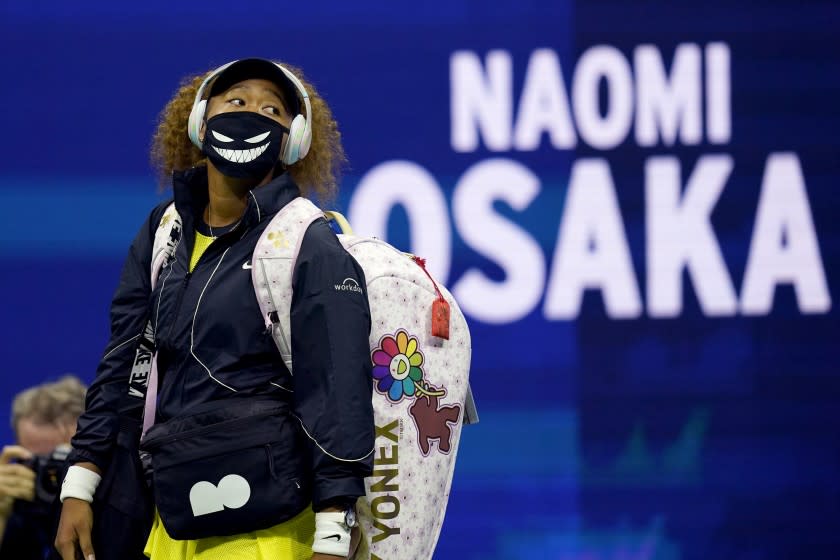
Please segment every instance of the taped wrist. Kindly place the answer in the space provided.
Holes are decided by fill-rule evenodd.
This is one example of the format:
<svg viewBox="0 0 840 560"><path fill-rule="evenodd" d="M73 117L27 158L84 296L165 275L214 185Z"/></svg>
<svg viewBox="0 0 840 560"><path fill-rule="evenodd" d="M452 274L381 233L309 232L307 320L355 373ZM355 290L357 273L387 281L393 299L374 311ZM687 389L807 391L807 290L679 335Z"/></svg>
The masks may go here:
<svg viewBox="0 0 840 560"><path fill-rule="evenodd" d="M351 535L350 530L345 524L345 513L341 512L317 512L315 515L315 535L312 548L313 552L339 556L345 558L348 556L350 549L350 541Z"/></svg>
<svg viewBox="0 0 840 560"><path fill-rule="evenodd" d="M93 496L101 480L100 475L88 469L74 465L70 466L61 487L60 500L63 503L66 498L76 498L91 503L93 500Z"/></svg>

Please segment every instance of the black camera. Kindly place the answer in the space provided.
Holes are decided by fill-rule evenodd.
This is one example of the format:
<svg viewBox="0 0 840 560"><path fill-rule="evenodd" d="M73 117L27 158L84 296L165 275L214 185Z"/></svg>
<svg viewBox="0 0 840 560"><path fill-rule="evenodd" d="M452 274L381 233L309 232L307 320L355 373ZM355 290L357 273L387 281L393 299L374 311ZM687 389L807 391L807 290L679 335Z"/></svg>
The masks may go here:
<svg viewBox="0 0 840 560"><path fill-rule="evenodd" d="M59 445L48 455L37 455L20 463L35 471L35 503L51 504L60 490L65 463L71 449L70 445Z"/></svg>

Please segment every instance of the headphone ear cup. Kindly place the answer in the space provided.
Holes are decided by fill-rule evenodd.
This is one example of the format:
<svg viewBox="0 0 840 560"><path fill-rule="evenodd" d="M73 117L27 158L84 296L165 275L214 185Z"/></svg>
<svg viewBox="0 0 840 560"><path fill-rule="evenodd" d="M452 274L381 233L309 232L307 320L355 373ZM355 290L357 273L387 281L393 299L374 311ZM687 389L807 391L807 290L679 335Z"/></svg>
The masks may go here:
<svg viewBox="0 0 840 560"><path fill-rule="evenodd" d="M302 135L299 151L299 159L303 159L307 155L311 145L312 136L311 129L307 122Z"/></svg>
<svg viewBox="0 0 840 560"><path fill-rule="evenodd" d="M203 144L199 136L201 124L202 124L206 108L207 102L206 100L202 100L195 104L188 118L188 135L193 144L201 151Z"/></svg>
<svg viewBox="0 0 840 560"><path fill-rule="evenodd" d="M282 160L284 164L290 165L295 163L305 156L311 142L311 135L306 134L307 123L305 117L299 114L293 120L289 128L289 136L283 153Z"/></svg>

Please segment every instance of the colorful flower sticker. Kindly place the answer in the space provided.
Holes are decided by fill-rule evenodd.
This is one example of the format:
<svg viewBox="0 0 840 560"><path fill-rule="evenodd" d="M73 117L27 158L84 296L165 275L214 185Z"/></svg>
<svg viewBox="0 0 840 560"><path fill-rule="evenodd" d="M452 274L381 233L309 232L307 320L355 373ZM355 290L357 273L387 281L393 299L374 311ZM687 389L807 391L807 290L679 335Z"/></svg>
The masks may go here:
<svg viewBox="0 0 840 560"><path fill-rule="evenodd" d="M378 347L372 352L373 370L373 377L377 380L376 387L377 391L388 396L389 400L396 403L406 396L411 398L419 387L422 391L423 367L423 354L419 351L417 339L408 335L406 331L400 329L394 336L388 335L383 336Z"/></svg>

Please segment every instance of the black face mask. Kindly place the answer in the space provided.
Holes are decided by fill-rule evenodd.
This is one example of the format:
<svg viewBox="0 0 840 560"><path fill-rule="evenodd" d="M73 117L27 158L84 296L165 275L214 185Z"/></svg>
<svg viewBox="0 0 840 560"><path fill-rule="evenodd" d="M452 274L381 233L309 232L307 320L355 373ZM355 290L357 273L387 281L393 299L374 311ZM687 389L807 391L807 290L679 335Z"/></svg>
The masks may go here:
<svg viewBox="0 0 840 560"><path fill-rule="evenodd" d="M203 145L203 152L220 172L225 176L243 179L263 179L274 167L278 163L283 135L290 130L271 118L252 112L230 112L217 115L206 121L206 130Z"/></svg>

